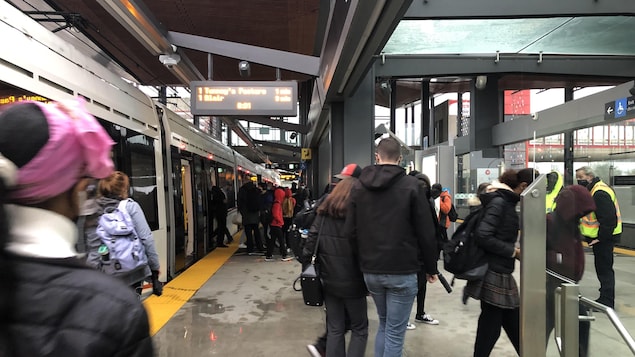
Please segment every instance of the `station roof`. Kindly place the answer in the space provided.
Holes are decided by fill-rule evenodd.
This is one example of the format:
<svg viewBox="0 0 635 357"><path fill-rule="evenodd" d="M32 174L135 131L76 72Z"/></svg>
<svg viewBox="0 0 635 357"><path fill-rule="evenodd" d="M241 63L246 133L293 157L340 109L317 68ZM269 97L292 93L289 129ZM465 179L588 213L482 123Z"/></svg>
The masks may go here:
<svg viewBox="0 0 635 357"><path fill-rule="evenodd" d="M225 1L161 0L11 0L13 4L37 19L63 19L45 24L74 42L92 48L95 57L114 70L142 85L161 86L189 86L189 80L206 80L210 71L212 80L245 80L238 71L238 61L247 60L252 64L249 80L276 80L276 68L281 68L281 80L296 80L319 92L323 105L340 100L353 92L373 64L376 77L397 80L397 106L420 99L420 81L430 81L430 94L470 91L470 82L476 75L489 75L498 80L499 88L517 90L534 88L579 87L620 84L635 78L635 46L631 36L635 21L635 2L619 0L588 1L570 0L536 0L529 2L510 2L505 0L439 1L402 0L379 1L279 0L229 0ZM157 59L160 54L174 52L173 43L182 60L178 68L168 69ZM376 104L388 106L388 98L377 82ZM321 117L311 123L309 138L325 119ZM274 50L273 61L266 62L260 52ZM70 28L78 29L88 40L76 36ZM212 53L211 69L208 60L208 53ZM311 95L310 91L300 92L300 96ZM257 162L258 157L245 155ZM111 59L119 66L109 65Z"/></svg>

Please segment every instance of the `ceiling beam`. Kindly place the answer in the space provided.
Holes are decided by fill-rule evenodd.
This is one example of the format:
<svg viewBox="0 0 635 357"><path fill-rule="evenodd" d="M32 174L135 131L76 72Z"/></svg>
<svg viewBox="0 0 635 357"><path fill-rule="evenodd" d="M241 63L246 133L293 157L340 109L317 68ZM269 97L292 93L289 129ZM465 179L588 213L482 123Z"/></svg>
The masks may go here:
<svg viewBox="0 0 635 357"><path fill-rule="evenodd" d="M256 46L205 37L177 32L168 31L168 37L170 42L178 47L182 47L207 53L222 55L222 56L247 61L273 67L314 76L318 76L319 61L321 60L317 57Z"/></svg>
<svg viewBox="0 0 635 357"><path fill-rule="evenodd" d="M371 32L367 35L367 39L362 49L358 48L359 54L356 59L356 63L354 68L350 69L350 75L337 92L342 93L346 96L351 96L356 90L367 74L373 64L374 56L380 53L411 4L413 0L391 0L386 3L373 27Z"/></svg>
<svg viewBox="0 0 635 357"><path fill-rule="evenodd" d="M529 140L535 137L540 137L558 134L570 130L614 123L622 119L613 119L607 120L605 116L606 104L621 98L625 98L631 95L629 91L635 85L634 81L628 81L616 87L546 109L533 114L533 119L505 121L492 127L492 144L498 146Z"/></svg>
<svg viewBox="0 0 635 357"><path fill-rule="evenodd" d="M148 8L142 2L138 2L134 0L96 0L100 5L114 18L154 56L158 56L162 54L167 54L178 53L181 60L174 66L168 67L175 77L181 81L181 84L189 84L190 81L205 80L203 76L184 53L174 48L167 37L166 31L154 17Z"/></svg>
<svg viewBox="0 0 635 357"><path fill-rule="evenodd" d="M595 77L612 77L635 78L635 56L581 56L559 55L542 55L542 60L536 55L500 54L498 62L496 62L496 54L489 55L386 55L384 60L376 60L375 65L375 77L409 78L438 77L448 75L460 76L493 73L529 73L588 76L591 74Z"/></svg>
<svg viewBox="0 0 635 357"><path fill-rule="evenodd" d="M365 76L373 62L373 55L378 53L382 49L403 15L413 0L380 0L374 1L350 0L348 1L336 1L332 7L327 32L326 39L322 48L319 76L315 81L311 98L310 108L307 121L311 127L306 143L309 146L317 145L321 133L326 126L329 103L353 92Z"/></svg>
<svg viewBox="0 0 635 357"><path fill-rule="evenodd" d="M242 120L256 123L276 128L284 129L286 131L291 131L296 132L302 134L308 134L309 129L306 125L296 124L287 122L274 118L270 117L254 116L247 116L245 117L238 117L238 120Z"/></svg>
<svg viewBox="0 0 635 357"><path fill-rule="evenodd" d="M284 150L291 152L295 152L297 153L301 152L301 148L299 147L294 146L286 144L283 144L275 142L269 141L253 140L255 144L265 147L269 147Z"/></svg>
<svg viewBox="0 0 635 357"><path fill-rule="evenodd" d="M412 2L411 6L405 14L403 19L459 19L492 18L521 18L544 17L593 16L611 16L635 14L635 2L620 0L585 1L577 0L557 0L512 1L504 0L472 0L468 1L460 0L426 1L417 0Z"/></svg>

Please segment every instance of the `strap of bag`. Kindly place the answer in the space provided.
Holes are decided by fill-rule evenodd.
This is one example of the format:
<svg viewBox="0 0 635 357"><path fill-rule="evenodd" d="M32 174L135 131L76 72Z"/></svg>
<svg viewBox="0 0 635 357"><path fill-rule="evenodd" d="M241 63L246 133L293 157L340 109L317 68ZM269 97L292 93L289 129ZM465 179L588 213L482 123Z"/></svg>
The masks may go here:
<svg viewBox="0 0 635 357"><path fill-rule="evenodd" d="M319 217L321 218L320 225L318 231L318 237L317 237L315 245L313 254L311 260L311 264L314 265L316 260L318 251L319 243L321 232L322 227L324 219L324 216Z"/></svg>
<svg viewBox="0 0 635 357"><path fill-rule="evenodd" d="M139 238L139 236L134 225L135 222L132 219L132 218L127 209L127 205L130 201L130 198L128 198L120 201L118 205L118 208L127 219L129 219L132 224L132 229L136 237Z"/></svg>

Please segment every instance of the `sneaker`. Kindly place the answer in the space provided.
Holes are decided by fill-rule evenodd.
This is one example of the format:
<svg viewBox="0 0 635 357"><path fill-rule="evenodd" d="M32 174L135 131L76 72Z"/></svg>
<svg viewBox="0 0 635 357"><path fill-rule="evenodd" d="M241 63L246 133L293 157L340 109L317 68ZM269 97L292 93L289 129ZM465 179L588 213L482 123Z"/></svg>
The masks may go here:
<svg viewBox="0 0 635 357"><path fill-rule="evenodd" d="M287 256L283 256L281 259L281 261L289 261L293 260L293 257Z"/></svg>
<svg viewBox="0 0 635 357"><path fill-rule="evenodd" d="M416 329L416 325L412 324L413 323L408 322L407 327L406 326L407 330L412 330Z"/></svg>
<svg viewBox="0 0 635 357"><path fill-rule="evenodd" d="M415 321L419 323L426 323L432 325L438 325L439 323L439 321L433 318L429 314L425 314L423 315L419 315L415 317Z"/></svg>
<svg viewBox="0 0 635 357"><path fill-rule="evenodd" d="M274 260L273 256L266 256L264 259L265 262L270 262L274 261Z"/></svg>
<svg viewBox="0 0 635 357"><path fill-rule="evenodd" d="M306 347L312 357L324 357L325 355L324 353L320 352L316 346L311 344L310 344L306 346Z"/></svg>
<svg viewBox="0 0 635 357"><path fill-rule="evenodd" d="M239 244L238 248L242 249L246 249L247 248L246 244L242 243L240 244Z"/></svg>

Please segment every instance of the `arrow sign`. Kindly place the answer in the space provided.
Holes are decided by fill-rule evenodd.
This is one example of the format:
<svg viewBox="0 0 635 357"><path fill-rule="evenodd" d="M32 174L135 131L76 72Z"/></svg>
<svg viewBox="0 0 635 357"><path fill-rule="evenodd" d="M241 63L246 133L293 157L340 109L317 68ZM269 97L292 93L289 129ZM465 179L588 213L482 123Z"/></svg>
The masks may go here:
<svg viewBox="0 0 635 357"><path fill-rule="evenodd" d="M623 120L628 119L635 118L635 97L631 97L621 98L611 102L605 103L604 118L606 120L612 120L619 119Z"/></svg>

